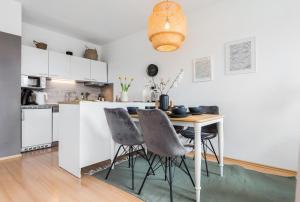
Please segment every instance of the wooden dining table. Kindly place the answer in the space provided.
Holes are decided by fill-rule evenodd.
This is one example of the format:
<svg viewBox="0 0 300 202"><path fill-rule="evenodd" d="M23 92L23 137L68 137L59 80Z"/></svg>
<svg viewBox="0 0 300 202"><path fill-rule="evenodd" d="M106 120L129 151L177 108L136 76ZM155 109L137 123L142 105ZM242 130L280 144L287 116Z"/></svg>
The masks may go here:
<svg viewBox="0 0 300 202"><path fill-rule="evenodd" d="M223 158L224 142L224 136L223 121L224 117L221 115L205 114L201 114L203 115L191 115L187 117L181 118L169 118L172 123L173 124L179 126L190 127L194 127L195 137L194 141L195 147L195 182L196 198L196 202L200 202L201 182L201 156L202 158L201 151L202 144L201 139L201 133L202 127L213 124L217 124L218 130L218 146L219 158L220 176L223 177L223 170L224 162ZM133 120L135 121L139 121L137 115L132 115Z"/></svg>

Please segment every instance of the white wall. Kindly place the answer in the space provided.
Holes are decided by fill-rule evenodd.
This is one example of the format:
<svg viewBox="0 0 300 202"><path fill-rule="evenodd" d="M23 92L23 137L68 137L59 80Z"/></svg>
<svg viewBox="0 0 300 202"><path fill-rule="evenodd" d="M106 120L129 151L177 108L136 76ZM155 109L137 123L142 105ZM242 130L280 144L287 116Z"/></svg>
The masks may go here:
<svg viewBox="0 0 300 202"><path fill-rule="evenodd" d="M299 161L298 172L297 181L296 194L296 198L295 202L300 202L300 147L299 150L299 155L298 160L299 158L298 163Z"/></svg>
<svg viewBox="0 0 300 202"><path fill-rule="evenodd" d="M129 91L131 100L141 100L142 91L147 64L156 63L160 69L160 76L165 78L174 77L181 67L185 69L185 77L179 87L171 92L170 97L177 104L185 104L191 106L202 104L207 105L219 105L225 117L225 155L229 157L293 170L297 170L297 159L300 128L299 124L300 116L300 63L299 59L300 49L300 24L299 1L293 0L226 0L193 13L187 13L188 20L188 32L187 39L183 47L174 53L159 53L153 50L146 36L146 31L139 32L113 42L103 47L105 59L109 64L109 80L115 82L120 74L135 77L134 85ZM241 39L250 36L255 36L257 45L257 64L258 72L253 74L245 74L230 76L224 74L224 43L230 41ZM214 80L210 82L192 83L192 60L204 56L212 56L213 62ZM120 91L119 85L115 85L115 93Z"/></svg>
<svg viewBox="0 0 300 202"><path fill-rule="evenodd" d="M21 36L22 28L21 24L22 22L22 18L21 5L20 3L13 0L1 0L0 5L0 31L12 34Z"/></svg>
<svg viewBox="0 0 300 202"><path fill-rule="evenodd" d="M48 44L48 50L51 50L59 52L64 53L68 50L72 51L76 57L77 56L83 57L83 56L85 49L85 45L86 45L90 48L96 48L98 52L98 54L100 58L98 59L101 59L101 46L78 39L70 36L46 29L41 27L26 23L23 23L22 44L26 45L33 46L33 40L44 42Z"/></svg>

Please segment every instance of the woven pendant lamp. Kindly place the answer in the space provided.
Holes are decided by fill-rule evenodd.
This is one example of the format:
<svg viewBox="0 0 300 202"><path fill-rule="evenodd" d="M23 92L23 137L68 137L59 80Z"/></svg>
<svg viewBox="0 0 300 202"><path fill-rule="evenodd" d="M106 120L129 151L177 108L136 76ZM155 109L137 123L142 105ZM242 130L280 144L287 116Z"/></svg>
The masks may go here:
<svg viewBox="0 0 300 202"><path fill-rule="evenodd" d="M148 26L148 37L151 42L153 46L157 51L166 52L174 51L180 48L185 39L186 35L186 18L184 15L183 11L180 6L180 5L175 2L166 0L155 5L152 15L149 17Z"/></svg>

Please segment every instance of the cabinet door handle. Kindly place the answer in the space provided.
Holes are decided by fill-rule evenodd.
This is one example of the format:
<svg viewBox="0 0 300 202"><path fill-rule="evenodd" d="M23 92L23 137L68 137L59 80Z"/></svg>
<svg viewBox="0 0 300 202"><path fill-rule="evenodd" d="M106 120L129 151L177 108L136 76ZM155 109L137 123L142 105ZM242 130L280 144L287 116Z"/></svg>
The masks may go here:
<svg viewBox="0 0 300 202"><path fill-rule="evenodd" d="M23 111L21 113L21 117L22 121L25 121L25 115Z"/></svg>

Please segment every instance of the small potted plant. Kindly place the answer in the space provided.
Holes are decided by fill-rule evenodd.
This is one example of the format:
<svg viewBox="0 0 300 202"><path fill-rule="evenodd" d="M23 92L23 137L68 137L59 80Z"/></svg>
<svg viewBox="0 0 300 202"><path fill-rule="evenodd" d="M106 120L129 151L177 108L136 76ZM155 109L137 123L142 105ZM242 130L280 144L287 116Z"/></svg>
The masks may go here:
<svg viewBox="0 0 300 202"><path fill-rule="evenodd" d="M120 98L122 102L127 102L128 100L128 91L131 86L132 83L134 79L133 78L129 79L127 79L126 75L123 80L122 76L121 78L120 76L119 78L121 89L121 96Z"/></svg>

